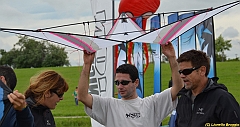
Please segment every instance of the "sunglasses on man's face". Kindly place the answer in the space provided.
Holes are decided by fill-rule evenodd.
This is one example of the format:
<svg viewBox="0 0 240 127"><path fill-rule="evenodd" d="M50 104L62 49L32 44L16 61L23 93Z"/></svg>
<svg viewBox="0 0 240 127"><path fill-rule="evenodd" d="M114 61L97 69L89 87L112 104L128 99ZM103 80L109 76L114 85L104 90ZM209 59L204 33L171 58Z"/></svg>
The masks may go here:
<svg viewBox="0 0 240 127"><path fill-rule="evenodd" d="M51 91L54 93L60 98L62 98L64 94L65 93L61 94L57 93L56 91Z"/></svg>
<svg viewBox="0 0 240 127"><path fill-rule="evenodd" d="M120 84L124 85L128 85L130 82L134 82L133 81L129 81L125 80L119 81L118 80L114 81L115 83L115 85L119 86Z"/></svg>
<svg viewBox="0 0 240 127"><path fill-rule="evenodd" d="M180 75L182 73L184 75L189 75L190 74L195 70L199 69L201 66L197 67L196 69L196 67L184 69L185 70L180 70L178 71Z"/></svg>

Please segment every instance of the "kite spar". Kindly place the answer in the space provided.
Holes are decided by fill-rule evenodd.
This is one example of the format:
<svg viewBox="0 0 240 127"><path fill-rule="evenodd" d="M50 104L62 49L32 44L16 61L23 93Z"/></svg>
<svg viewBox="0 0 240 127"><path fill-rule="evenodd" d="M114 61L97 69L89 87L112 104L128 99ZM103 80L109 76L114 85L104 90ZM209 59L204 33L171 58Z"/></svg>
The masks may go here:
<svg viewBox="0 0 240 127"><path fill-rule="evenodd" d="M5 32L12 33L29 36L49 41L53 42L70 47L81 50L86 50L89 52L95 52L100 49L107 47L116 45L128 42L140 42L151 43L164 44L169 41L171 41L182 34L190 29L195 26L211 17L216 15L220 13L237 5L240 3L240 1L236 1L234 2L220 6L216 8L211 8L206 11L200 12L190 17L173 23L168 25L166 25L156 30L149 32L146 33L133 38L126 40L118 38L115 39L99 38L92 36L77 34L59 32L39 30L32 30L18 29L0 28L0 31ZM127 35L127 31L123 33Z"/></svg>

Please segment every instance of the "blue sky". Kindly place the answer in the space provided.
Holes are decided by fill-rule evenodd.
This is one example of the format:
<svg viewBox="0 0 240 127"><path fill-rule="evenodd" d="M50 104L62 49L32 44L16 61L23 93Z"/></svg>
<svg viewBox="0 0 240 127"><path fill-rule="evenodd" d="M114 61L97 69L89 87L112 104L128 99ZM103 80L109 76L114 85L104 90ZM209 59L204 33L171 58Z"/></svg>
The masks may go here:
<svg viewBox="0 0 240 127"><path fill-rule="evenodd" d="M90 0L71 0L67 1L61 0L23 0L19 1L7 0L1 0L0 9L0 27L9 28L36 29L65 24L80 22L88 21L93 20L91 9ZM240 24L239 26L240 15L238 14L240 11L240 4L224 12L214 16L215 37L217 37L221 34L223 35L224 39L228 39L232 40L232 46L231 51L226 52L228 58L235 58L236 56L240 57L240 33ZM180 0L176 2L176 0L161 0L160 6L157 12L165 12L185 10L191 10L207 8L211 7L215 7L232 2L234 1L229 0ZM16 35L5 33L0 32L0 49L4 49L9 51L18 40ZM73 49L67 48L69 59L73 66L81 64L81 52L74 52ZM72 27L63 29L62 31L69 31L79 33L85 32L82 28L76 27ZM117 0L115 3L116 10L115 15L118 16L117 9L120 0Z"/></svg>

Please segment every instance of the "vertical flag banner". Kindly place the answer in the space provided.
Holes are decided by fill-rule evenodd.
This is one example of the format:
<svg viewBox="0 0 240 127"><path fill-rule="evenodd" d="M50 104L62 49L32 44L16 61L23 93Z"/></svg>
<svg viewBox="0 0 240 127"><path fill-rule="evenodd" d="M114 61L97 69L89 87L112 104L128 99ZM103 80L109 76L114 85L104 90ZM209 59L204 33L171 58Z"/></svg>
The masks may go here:
<svg viewBox="0 0 240 127"><path fill-rule="evenodd" d="M118 52L119 50L118 55L117 67L123 64L126 64L127 63L126 54L127 56L126 50L127 52L127 48L126 44L119 44L118 47Z"/></svg>
<svg viewBox="0 0 240 127"><path fill-rule="evenodd" d="M114 65L113 60L113 47L108 47L97 51L96 54L94 62L93 62L90 74L90 78L89 91L91 94L95 94L99 95L103 97L112 97L113 95L113 75L114 77L113 71L114 67L112 66ZM113 13L112 0L91 0L92 13L93 13L95 21L96 20L103 20L100 22L96 22L95 27L95 36L105 35L109 32L113 25L112 21L110 20L106 21L106 19L113 19L112 14L113 16ZM92 127L104 127L101 124L92 119L91 118Z"/></svg>
<svg viewBox="0 0 240 127"><path fill-rule="evenodd" d="M134 64L138 70L139 74L139 80L140 80L139 84L137 88L137 93L139 97L143 98L144 96L144 82L143 67L143 50L142 46L143 47L141 42L137 42L135 43L134 44L134 50L133 52ZM141 29L142 27L142 17L140 17L136 19L136 22Z"/></svg>
<svg viewBox="0 0 240 127"><path fill-rule="evenodd" d="M184 33L180 36L180 54L184 52L192 49L196 49L196 41L195 32L195 28L191 28L191 29ZM183 14L179 16L179 20L181 20L194 15L194 13L185 13L187 14Z"/></svg>
<svg viewBox="0 0 240 127"><path fill-rule="evenodd" d="M200 24L196 26L197 37L200 44L200 47L202 51L206 52L208 56L209 56L211 61L210 62L210 71L208 77L211 78L216 76L216 70L215 53L215 46L214 35L214 31L213 24L214 26L213 19L212 17L204 21Z"/></svg>
<svg viewBox="0 0 240 127"><path fill-rule="evenodd" d="M151 47L153 59L154 65L154 94L156 93L160 93L161 91L161 49L160 44L155 44L151 43L150 45ZM160 28L160 16L155 16L150 19L151 23L150 21L150 29L152 30Z"/></svg>
<svg viewBox="0 0 240 127"><path fill-rule="evenodd" d="M172 44L175 50L176 58L178 58L179 54L179 38L178 37L176 38L172 41ZM174 13L168 16L168 24L170 24L178 21L178 13Z"/></svg>
<svg viewBox="0 0 240 127"><path fill-rule="evenodd" d="M120 45L116 46L117 48L118 49L114 51L117 51L118 56L117 57L117 67L123 64L126 64L127 62L127 56L126 58L127 54L126 52L127 50L127 45L125 44L118 44ZM120 94L118 94L118 98L121 98Z"/></svg>

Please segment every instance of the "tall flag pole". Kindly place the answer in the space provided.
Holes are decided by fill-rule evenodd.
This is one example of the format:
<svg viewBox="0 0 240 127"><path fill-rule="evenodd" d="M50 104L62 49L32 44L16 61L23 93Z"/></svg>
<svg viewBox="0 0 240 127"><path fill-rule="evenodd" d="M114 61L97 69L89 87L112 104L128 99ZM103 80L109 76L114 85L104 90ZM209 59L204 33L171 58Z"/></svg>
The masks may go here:
<svg viewBox="0 0 240 127"><path fill-rule="evenodd" d="M113 61L112 65L113 63L112 68L113 74L115 74L115 70L116 70L114 65L116 64L114 64L115 60L115 48L114 47L116 46L112 46L112 54L113 52L112 59L113 60L112 63ZM115 4L114 0L112 0L112 18L115 19ZM112 96L114 96L114 82L111 83L113 84L112 91ZM112 78L112 81L114 81L115 77L114 75ZM114 20L112 20L112 27L114 24Z"/></svg>
<svg viewBox="0 0 240 127"><path fill-rule="evenodd" d="M216 49L215 44L215 39L214 26L214 20L212 16L211 20L212 19L211 23L212 21L211 25L212 23L212 28L213 32L212 32L213 46L213 59L211 59L215 62L213 62L213 66L210 67L213 67L214 72L212 73L214 74L213 77L217 77L216 63L216 54L215 50L216 52L215 47ZM210 75L209 76L210 78Z"/></svg>

